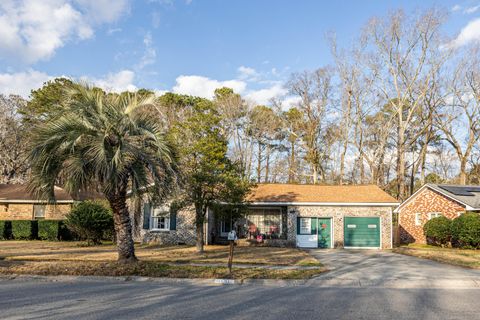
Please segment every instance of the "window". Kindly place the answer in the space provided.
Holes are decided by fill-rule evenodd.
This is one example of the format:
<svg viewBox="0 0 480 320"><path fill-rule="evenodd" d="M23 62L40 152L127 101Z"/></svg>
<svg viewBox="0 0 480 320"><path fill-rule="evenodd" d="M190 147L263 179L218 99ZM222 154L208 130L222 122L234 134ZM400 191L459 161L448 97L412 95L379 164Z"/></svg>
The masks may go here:
<svg viewBox="0 0 480 320"><path fill-rule="evenodd" d="M442 214L437 212L430 212L429 215L429 220L433 218L436 218L442 216Z"/></svg>
<svg viewBox="0 0 480 320"><path fill-rule="evenodd" d="M311 218L300 218L300 234L311 234Z"/></svg>
<svg viewBox="0 0 480 320"><path fill-rule="evenodd" d="M34 205L33 207L34 219L43 219L45 218L45 214L46 206L44 205Z"/></svg>
<svg viewBox="0 0 480 320"><path fill-rule="evenodd" d="M420 213L416 213L415 216L415 225L420 226L422 225L422 214Z"/></svg>
<svg viewBox="0 0 480 320"><path fill-rule="evenodd" d="M282 214L280 209L273 208L271 209L254 209L250 210L246 217L247 221L248 229L248 235L253 236L263 235L265 238L276 239L281 237L283 232Z"/></svg>
<svg viewBox="0 0 480 320"><path fill-rule="evenodd" d="M158 207L153 210L152 219L152 230L170 230L170 208L167 206L161 206L163 207Z"/></svg>

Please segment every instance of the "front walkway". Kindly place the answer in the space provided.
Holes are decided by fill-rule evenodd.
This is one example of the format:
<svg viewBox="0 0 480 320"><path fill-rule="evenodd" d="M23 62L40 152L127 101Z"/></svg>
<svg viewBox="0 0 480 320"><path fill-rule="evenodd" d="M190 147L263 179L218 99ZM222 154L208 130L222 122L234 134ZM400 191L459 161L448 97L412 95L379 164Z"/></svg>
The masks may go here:
<svg viewBox="0 0 480 320"><path fill-rule="evenodd" d="M474 270L443 264L433 261L380 250L356 250L334 249L324 250L316 249L309 252L322 262L330 271L318 276L310 282L315 285L334 286L370 286L416 288L427 288L431 287L448 288L480 288L480 270Z"/></svg>

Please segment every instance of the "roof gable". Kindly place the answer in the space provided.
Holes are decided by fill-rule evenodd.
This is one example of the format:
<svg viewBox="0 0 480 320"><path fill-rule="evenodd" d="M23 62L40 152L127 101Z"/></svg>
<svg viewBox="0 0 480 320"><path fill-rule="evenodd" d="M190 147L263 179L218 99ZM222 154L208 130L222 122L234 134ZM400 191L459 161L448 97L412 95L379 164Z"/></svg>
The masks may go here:
<svg viewBox="0 0 480 320"><path fill-rule="evenodd" d="M251 202L286 203L346 203L364 203L373 204L378 203L382 204L391 203L395 204L399 202L375 185L343 185L339 186L325 185L311 185L289 184L258 184L246 199Z"/></svg>
<svg viewBox="0 0 480 320"><path fill-rule="evenodd" d="M463 206L468 210L480 210L480 186L468 185L437 184L427 183L418 190L403 202L401 204L396 211L400 210L413 200L421 191L427 188L449 199L458 203Z"/></svg>
<svg viewBox="0 0 480 320"><path fill-rule="evenodd" d="M464 205L470 210L480 210L480 186L470 185L462 185L440 184L427 184L428 187Z"/></svg>

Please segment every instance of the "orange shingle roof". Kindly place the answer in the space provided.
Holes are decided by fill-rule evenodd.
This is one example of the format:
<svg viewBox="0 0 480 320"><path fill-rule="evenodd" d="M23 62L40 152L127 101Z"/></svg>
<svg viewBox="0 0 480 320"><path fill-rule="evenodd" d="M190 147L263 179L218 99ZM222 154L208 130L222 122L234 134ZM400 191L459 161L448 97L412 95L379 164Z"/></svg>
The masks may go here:
<svg viewBox="0 0 480 320"><path fill-rule="evenodd" d="M311 202L334 203L398 203L398 201L375 185L344 185L340 186L322 185L277 184L258 184L246 199L251 202Z"/></svg>

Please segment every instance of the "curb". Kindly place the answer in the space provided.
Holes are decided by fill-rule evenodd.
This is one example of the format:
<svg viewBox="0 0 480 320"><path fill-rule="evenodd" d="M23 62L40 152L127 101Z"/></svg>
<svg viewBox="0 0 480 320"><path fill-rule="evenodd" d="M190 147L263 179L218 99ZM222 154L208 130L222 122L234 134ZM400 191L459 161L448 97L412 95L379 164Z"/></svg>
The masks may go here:
<svg viewBox="0 0 480 320"><path fill-rule="evenodd" d="M98 282L102 281L117 282L143 282L163 284L186 284L193 285L216 286L241 285L273 286L278 287L282 287L301 286L306 284L311 279L299 280L286 280L264 279L227 279L209 278L205 279L201 278L164 278L133 276L120 276L116 277L112 276L76 276L62 275L56 276L34 275L13 274L9 275L0 275L0 281L22 280L20 281L38 280L48 282Z"/></svg>

